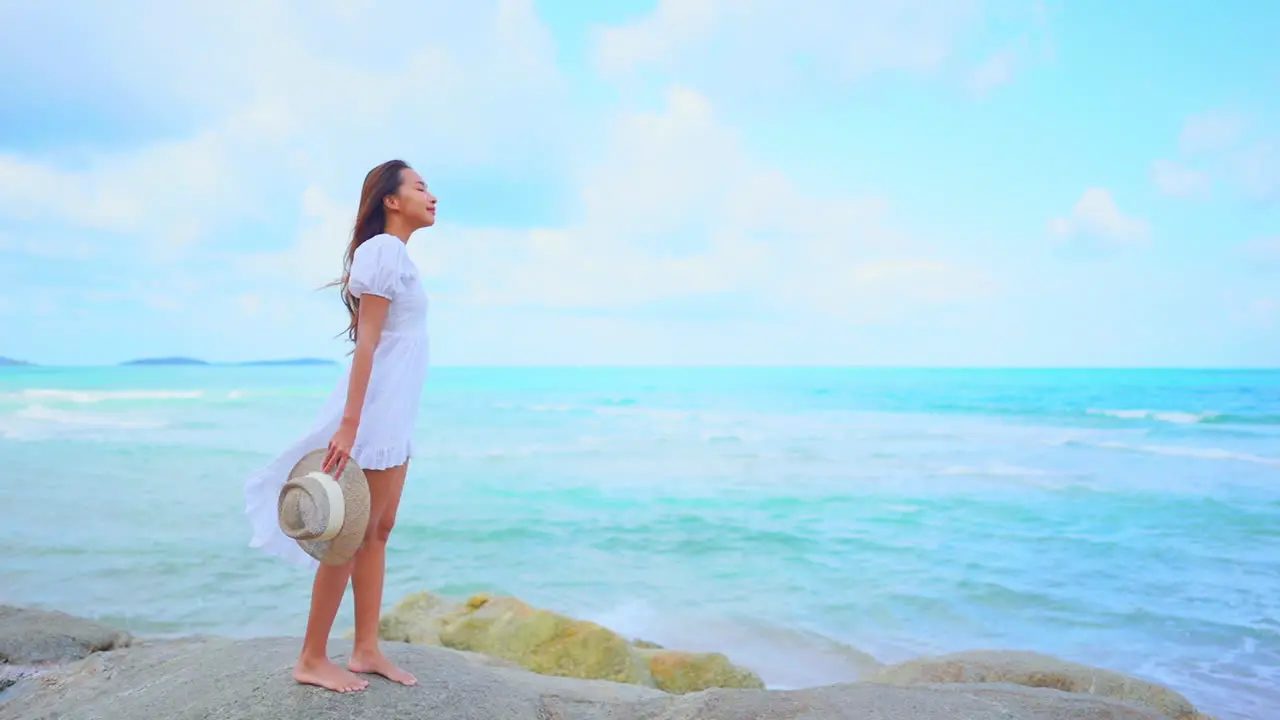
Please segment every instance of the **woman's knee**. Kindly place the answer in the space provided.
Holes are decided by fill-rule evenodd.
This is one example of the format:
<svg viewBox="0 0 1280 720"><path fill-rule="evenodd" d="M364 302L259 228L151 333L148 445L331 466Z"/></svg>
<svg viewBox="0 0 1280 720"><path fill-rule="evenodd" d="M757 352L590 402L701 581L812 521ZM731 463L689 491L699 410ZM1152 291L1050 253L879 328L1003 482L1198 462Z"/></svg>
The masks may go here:
<svg viewBox="0 0 1280 720"><path fill-rule="evenodd" d="M380 521L375 524L375 537L377 541L384 543L388 541L395 524L395 518L393 514L387 513Z"/></svg>
<svg viewBox="0 0 1280 720"><path fill-rule="evenodd" d="M388 540L395 524L395 516L389 513L385 513L382 517L375 519L371 519L367 527L364 540L364 544L375 543L380 543L385 544Z"/></svg>

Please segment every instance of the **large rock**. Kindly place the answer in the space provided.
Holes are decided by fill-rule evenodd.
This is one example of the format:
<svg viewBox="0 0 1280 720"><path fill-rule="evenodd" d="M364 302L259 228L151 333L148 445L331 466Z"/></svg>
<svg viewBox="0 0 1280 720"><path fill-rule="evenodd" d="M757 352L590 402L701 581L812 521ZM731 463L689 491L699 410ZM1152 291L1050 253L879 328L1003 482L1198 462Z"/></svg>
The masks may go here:
<svg viewBox="0 0 1280 720"><path fill-rule="evenodd" d="M600 679L654 687L672 693L694 692L714 687L735 688L764 688L763 682L754 672L737 666L721 653L700 653L669 650L645 641L631 642L611 630L591 622L573 619L550 611L534 608L516 598L479 594L462 603L449 601L425 591L407 596L381 617L380 634L382 640L441 646L499 657L536 673L585 679Z"/></svg>
<svg viewBox="0 0 1280 720"><path fill-rule="evenodd" d="M342 695L294 683L290 673L301 640L283 638L240 641L209 639L156 642L98 654L19 682L0 703L0 715L9 720L39 720L56 717L66 720L135 720L143 717L170 720L269 720L290 716L312 720L410 718L446 720L830 720L1168 720L1155 710L1102 697L1007 685L945 685L906 687L858 683L791 692L719 689L676 696L634 685L571 679L488 665L486 657L430 646L386 643L386 653L420 678L418 687L404 687L374 677L366 692ZM335 641L332 648L340 661L350 652L350 642Z"/></svg>
<svg viewBox="0 0 1280 720"><path fill-rule="evenodd" d="M1070 662L1037 653L1018 651L971 651L931 658L922 658L887 667L868 678L869 682L903 686L944 683L1005 683L1113 698L1151 708L1173 720L1213 720L1199 712L1185 697L1163 686L1107 670Z"/></svg>
<svg viewBox="0 0 1280 720"><path fill-rule="evenodd" d="M0 605L0 692L17 681L37 673L45 666L84 658L94 652L123 647L131 642L130 634L96 622L54 611Z"/></svg>
<svg viewBox="0 0 1280 720"><path fill-rule="evenodd" d="M461 605L424 591L406 596L380 618L379 635L382 640L428 645L441 645L440 632L446 619L457 616L462 610Z"/></svg>
<svg viewBox="0 0 1280 720"><path fill-rule="evenodd" d="M585 679L600 679L640 685L654 685L647 663L624 638L598 624L566 617L546 610L536 609L515 598L479 595L472 598L459 613L446 619L439 633L440 641L445 647L476 652L512 660L528 670L543 674Z"/></svg>
<svg viewBox="0 0 1280 720"><path fill-rule="evenodd" d="M132 640L128 633L96 622L55 611L0 605L0 664L25 665L40 665L84 658L91 653L126 646Z"/></svg>

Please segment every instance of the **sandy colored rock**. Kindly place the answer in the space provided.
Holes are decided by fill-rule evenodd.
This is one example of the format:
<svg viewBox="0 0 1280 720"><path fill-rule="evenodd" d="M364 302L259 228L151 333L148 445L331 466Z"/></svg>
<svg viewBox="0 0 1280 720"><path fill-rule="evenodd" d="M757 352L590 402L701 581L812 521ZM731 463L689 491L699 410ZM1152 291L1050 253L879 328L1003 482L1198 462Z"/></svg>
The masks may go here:
<svg viewBox="0 0 1280 720"><path fill-rule="evenodd" d="M725 655L718 653L701 653L685 652L662 649L649 649L637 648L638 653L647 660L649 671L656 687L669 693L680 694L696 692L713 688L732 688L763 689L765 685L759 676L753 672L734 665Z"/></svg>
<svg viewBox="0 0 1280 720"><path fill-rule="evenodd" d="M511 660L536 673L583 679L600 679L640 685L653 685L647 664L627 641L615 633L595 623L569 618L546 610L536 609L515 598L478 595L468 600L460 612L445 619L439 633L441 644L450 648L481 653Z"/></svg>
<svg viewBox="0 0 1280 720"><path fill-rule="evenodd" d="M0 664L19 666L35 666L81 659L94 652L127 646L132 640L128 633L97 622L54 611L0 605Z"/></svg>
<svg viewBox="0 0 1280 720"><path fill-rule="evenodd" d="M0 665L0 693L2 693L7 689L18 681L37 674L41 671L41 668L35 666L15 665L6 665Z"/></svg>
<svg viewBox="0 0 1280 720"><path fill-rule="evenodd" d="M868 678L869 682L903 686L942 683L1010 683L1026 687L1047 688L1074 693L1111 698L1151 708L1171 720L1213 720L1203 715L1182 695L1160 685L1107 670L1070 662L1037 653L1017 651L971 651L930 658L922 658L887 667Z"/></svg>
<svg viewBox="0 0 1280 720"><path fill-rule="evenodd" d="M380 620L379 635L382 640L429 645L441 645L440 632L445 620L461 612L461 607L458 603L452 602L426 591L408 595L402 599L389 611L383 614Z"/></svg>
<svg viewBox="0 0 1280 720"><path fill-rule="evenodd" d="M788 692L720 689L676 697L665 703L642 703L650 713L616 716L648 720L1167 720L1153 710L1104 698L1010 685L934 686L897 687L864 683L850 683Z"/></svg>
<svg viewBox="0 0 1280 720"><path fill-rule="evenodd" d="M171 720L275 720L279 718L367 720L391 718L429 718L437 720L803 720L1165 720L1156 711L1096 696L1006 685L953 685L906 687L860 683L789 692L720 689L677 696L640 686L541 675L518 669L488 666L483 657L438 647L386 643L387 655L420 678L420 686L409 688L373 677L366 692L341 695L293 683L290 672L301 640L280 638L239 641L208 638L150 643L99 654L18 682L0 704L0 715L9 720L38 720L55 717L71 720L136 720L144 717ZM349 656L350 642L334 641L331 652L339 662Z"/></svg>
<svg viewBox="0 0 1280 720"><path fill-rule="evenodd" d="M387 655L416 674L421 683L412 689L372 677L370 689L361 694L341 695L295 683L290 676L301 640L293 638L243 640L203 638L151 643L91 657L18 682L0 702L0 716L10 720L34 720L46 718L110 720L164 719L169 720L277 720L281 718L342 719L431 718L435 720L544 720L558 717L541 711L546 702L561 702L572 708L604 708L606 712L574 714L573 718L608 718L607 710L616 705L664 696L656 690L629 685L541 676L518 669L493 667L484 656L425 646L385 643ZM349 657L351 646L348 641L333 641L330 652L339 663Z"/></svg>

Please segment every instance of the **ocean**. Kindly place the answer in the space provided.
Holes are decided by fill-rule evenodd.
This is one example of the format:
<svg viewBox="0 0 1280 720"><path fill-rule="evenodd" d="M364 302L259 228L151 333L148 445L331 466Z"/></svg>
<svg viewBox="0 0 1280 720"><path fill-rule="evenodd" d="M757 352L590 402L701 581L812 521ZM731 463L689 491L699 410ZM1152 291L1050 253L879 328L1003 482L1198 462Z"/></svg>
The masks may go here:
<svg viewBox="0 0 1280 720"><path fill-rule="evenodd" d="M922 655L983 648L1035 650L1168 684L1223 720L1275 718L1280 700L1280 371L791 369L546 369L438 367L429 376L413 461L389 555L387 604L421 589L459 596L478 591L514 594L535 605L603 623L626 635L686 648L721 651L759 672L771 687L798 687L857 679L860 651L890 663ZM243 478L306 429L343 367L214 367L0 368L0 602L42 606L102 619L142 634L301 635L307 611L310 574L249 549L242 494ZM349 594L334 633L351 627Z"/></svg>

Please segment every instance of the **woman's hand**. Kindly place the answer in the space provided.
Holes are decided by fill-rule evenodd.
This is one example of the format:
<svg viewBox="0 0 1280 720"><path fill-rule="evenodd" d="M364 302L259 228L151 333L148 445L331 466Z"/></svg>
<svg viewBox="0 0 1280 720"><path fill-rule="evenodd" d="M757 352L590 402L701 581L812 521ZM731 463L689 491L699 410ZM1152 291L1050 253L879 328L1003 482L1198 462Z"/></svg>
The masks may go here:
<svg viewBox="0 0 1280 720"><path fill-rule="evenodd" d="M349 460L357 434L357 423L344 419L330 441L322 468L323 472L335 478L340 477Z"/></svg>

